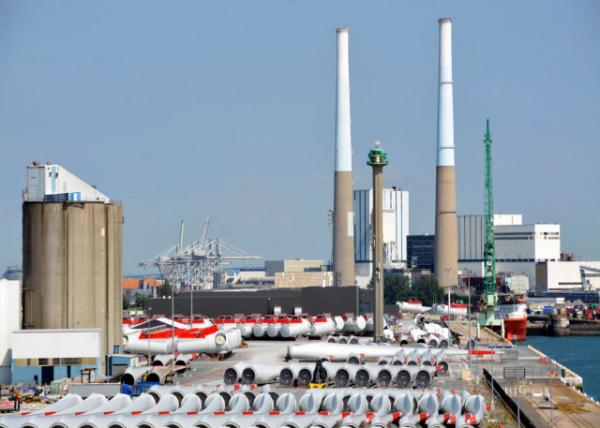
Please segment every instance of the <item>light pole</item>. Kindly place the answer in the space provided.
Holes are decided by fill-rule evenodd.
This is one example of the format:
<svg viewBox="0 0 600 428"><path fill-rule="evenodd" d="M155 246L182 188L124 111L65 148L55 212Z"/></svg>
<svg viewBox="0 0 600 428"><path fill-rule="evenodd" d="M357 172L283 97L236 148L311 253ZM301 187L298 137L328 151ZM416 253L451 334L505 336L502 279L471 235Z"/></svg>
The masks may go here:
<svg viewBox="0 0 600 428"><path fill-rule="evenodd" d="M491 411L494 412L494 388L495 384L493 364L494 362L494 356L492 353L490 356L490 362L491 366L490 371L492 383L491 405Z"/></svg>
<svg viewBox="0 0 600 428"><path fill-rule="evenodd" d="M193 328L194 313L193 310L193 284L194 283L190 282L190 328Z"/></svg>
<svg viewBox="0 0 600 428"><path fill-rule="evenodd" d="M450 293L451 287L448 287L448 328L450 328L450 315L451 299L451 295ZM450 274L452 270L451 268L444 268L445 272L446 272L447 282L449 282L450 278Z"/></svg>
<svg viewBox="0 0 600 428"><path fill-rule="evenodd" d="M171 287L171 296L170 294L171 302L171 315L172 329L171 327L172 338L171 343L173 356L172 360L172 364L174 364L175 358L175 327L174 322L175 324L174 315L174 289L175 288Z"/></svg>
<svg viewBox="0 0 600 428"><path fill-rule="evenodd" d="M516 394L517 398L517 428L520 428L520 402L519 398L520 392L520 384L517 384Z"/></svg>
<svg viewBox="0 0 600 428"><path fill-rule="evenodd" d="M374 148L369 151L367 164L372 167L372 171L373 183L372 187L373 197L372 228L373 262L373 278L375 299L374 324L374 342L381 342L383 338L384 298L384 279L383 256L384 243L383 242L383 169L388 163L387 154L380 146L380 142L376 140Z"/></svg>
<svg viewBox="0 0 600 428"><path fill-rule="evenodd" d="M472 325L471 316L471 295L470 280L472 273L469 269L465 269L465 273L467 274L468 302L468 337L467 348L470 352L471 344L471 323ZM471 369L471 356L469 352L468 356L468 360L469 370Z"/></svg>

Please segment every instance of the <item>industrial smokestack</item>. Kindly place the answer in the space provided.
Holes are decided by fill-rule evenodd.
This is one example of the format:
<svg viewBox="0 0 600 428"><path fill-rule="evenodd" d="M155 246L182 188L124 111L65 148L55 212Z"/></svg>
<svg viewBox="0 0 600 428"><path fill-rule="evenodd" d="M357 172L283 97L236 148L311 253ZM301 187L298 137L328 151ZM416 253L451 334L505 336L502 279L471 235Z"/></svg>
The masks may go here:
<svg viewBox="0 0 600 428"><path fill-rule="evenodd" d="M352 161L351 138L350 97L348 28L337 28L337 100L336 123L335 164L333 222L333 262L334 284L338 286L355 286L353 205L352 196Z"/></svg>
<svg viewBox="0 0 600 428"><path fill-rule="evenodd" d="M439 96L438 115L436 189L435 259L435 273L440 287L447 287L456 286L458 282L457 273L457 235L454 142L452 56L452 22L450 18L441 18L439 22L440 39L439 54Z"/></svg>

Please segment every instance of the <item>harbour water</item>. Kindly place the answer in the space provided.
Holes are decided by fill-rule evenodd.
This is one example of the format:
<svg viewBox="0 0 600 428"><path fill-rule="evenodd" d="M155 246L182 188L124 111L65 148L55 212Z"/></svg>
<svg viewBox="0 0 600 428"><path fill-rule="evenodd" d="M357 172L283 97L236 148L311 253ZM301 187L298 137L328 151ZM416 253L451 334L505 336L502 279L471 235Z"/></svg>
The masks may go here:
<svg viewBox="0 0 600 428"><path fill-rule="evenodd" d="M596 400L600 402L600 383L597 378L600 376L600 367L598 364L598 355L600 355L600 337L588 336L575 336L563 337L541 336L531 336L527 338L526 343L535 347L551 358L559 362L572 370L583 378L583 391Z"/></svg>

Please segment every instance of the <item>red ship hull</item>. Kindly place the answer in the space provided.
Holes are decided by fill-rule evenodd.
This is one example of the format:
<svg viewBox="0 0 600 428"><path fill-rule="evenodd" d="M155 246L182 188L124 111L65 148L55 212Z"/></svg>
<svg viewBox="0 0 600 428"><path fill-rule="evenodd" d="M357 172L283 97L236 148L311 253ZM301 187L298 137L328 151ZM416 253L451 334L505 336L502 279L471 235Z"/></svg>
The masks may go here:
<svg viewBox="0 0 600 428"><path fill-rule="evenodd" d="M505 338L511 341L522 341L526 339L527 321L527 317L517 318L505 318L504 321L505 334Z"/></svg>

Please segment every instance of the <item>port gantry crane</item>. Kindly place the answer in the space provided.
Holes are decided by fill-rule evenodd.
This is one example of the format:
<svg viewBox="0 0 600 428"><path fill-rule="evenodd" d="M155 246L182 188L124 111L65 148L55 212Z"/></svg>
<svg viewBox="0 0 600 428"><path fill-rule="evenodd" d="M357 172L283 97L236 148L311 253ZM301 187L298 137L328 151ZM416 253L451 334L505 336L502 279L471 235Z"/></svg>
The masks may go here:
<svg viewBox="0 0 600 428"><path fill-rule="evenodd" d="M485 204L484 219L485 223L484 240L484 297L483 301L484 305L483 311L479 313L478 320L478 326L484 326L500 328L502 337L504 337L504 320L495 318L495 311L498 300L498 295L496 287L496 266L495 243L493 196L492 165L492 142L490 130L489 119L486 119L486 131L484 141L485 152L484 163L484 182Z"/></svg>
<svg viewBox="0 0 600 428"><path fill-rule="evenodd" d="M252 255L219 238L212 238L207 235L211 221L211 215L209 214L199 237L186 247L183 243L183 236L184 222L181 222L178 242L153 258L138 265L146 271L155 268L163 279L165 279L178 290L186 290L190 291L211 288L220 286L220 279L223 272L223 266L230 264L246 264L262 261L262 257Z"/></svg>

